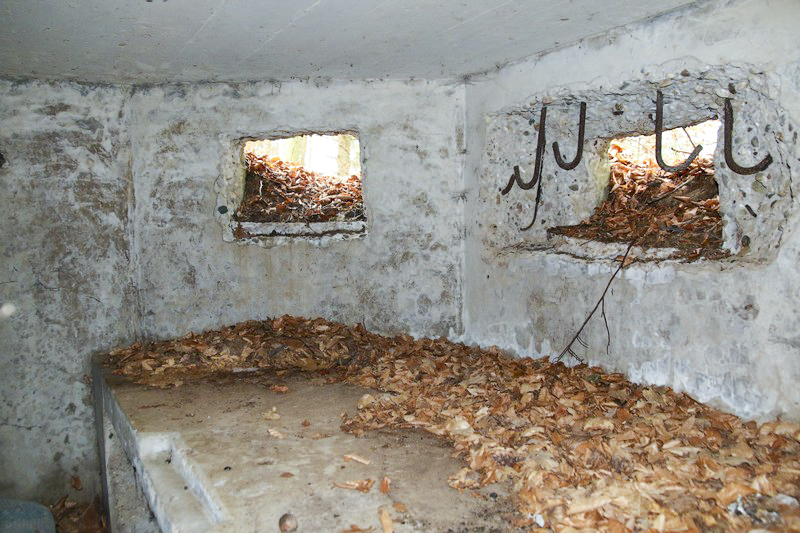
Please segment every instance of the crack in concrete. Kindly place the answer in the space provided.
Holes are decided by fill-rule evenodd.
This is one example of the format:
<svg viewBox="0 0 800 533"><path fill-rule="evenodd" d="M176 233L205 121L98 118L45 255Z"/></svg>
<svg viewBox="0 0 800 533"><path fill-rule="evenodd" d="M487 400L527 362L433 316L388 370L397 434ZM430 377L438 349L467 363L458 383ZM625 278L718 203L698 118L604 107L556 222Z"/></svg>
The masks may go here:
<svg viewBox="0 0 800 533"><path fill-rule="evenodd" d="M25 425L12 423L7 421L0 420L0 426L4 426L27 430L29 431L35 428L41 428L45 426L36 424L27 426Z"/></svg>

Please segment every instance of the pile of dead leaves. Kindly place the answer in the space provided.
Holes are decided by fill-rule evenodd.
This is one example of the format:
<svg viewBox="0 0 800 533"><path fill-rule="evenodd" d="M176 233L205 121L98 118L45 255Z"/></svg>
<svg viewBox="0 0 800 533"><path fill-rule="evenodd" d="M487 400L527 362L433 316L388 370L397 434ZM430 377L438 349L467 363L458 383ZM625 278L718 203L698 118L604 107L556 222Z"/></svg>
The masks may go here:
<svg viewBox="0 0 800 533"><path fill-rule="evenodd" d="M319 370L356 364L366 364L375 359L383 341L388 342L392 340L369 332L361 325L352 327L319 319L313 320L287 316L267 321L248 321L221 329L199 334L190 333L182 338L158 342L138 343L111 353L110 363L122 374L139 378L143 382L159 385L174 384L182 373L189 374L263 368L280 370L284 369Z"/></svg>
<svg viewBox="0 0 800 533"><path fill-rule="evenodd" d="M502 481L512 482L520 514L512 526L532 531L744 531L755 528L800 532L800 426L777 421L757 426L699 403L668 388L636 386L622 376L584 365L571 368L543 359L511 359L496 349L483 350L443 340L415 339L408 336L383 337L356 326L286 316L266 322L247 322L219 330L158 343L137 344L111 353L110 362L119 373L159 386L176 385L195 373L253 368L325 370L334 377L379 391L363 395L356 413L344 418L343 429L356 434L375 428L420 428L449 440L466 466L450 478L450 484L461 490Z"/></svg>
<svg viewBox="0 0 800 533"><path fill-rule="evenodd" d="M723 239L722 232L723 224L719 211L719 192L714 177L713 161L697 157L688 168L677 173L664 172L654 161L632 161L625 156L623 151L611 143L611 175L608 199L598 207L588 221L575 225L550 228L547 233L603 242L634 242L641 247L677 249L673 257L694 260L702 257L712 259L725 257L730 253L722 248Z"/></svg>
<svg viewBox="0 0 800 533"><path fill-rule="evenodd" d="M248 171L245 182L245 193L243 201L234 214L234 219L240 222L323 222L335 220L365 220L360 178L355 175L342 179L322 175L306 170L301 166L287 163L278 159L246 153Z"/></svg>

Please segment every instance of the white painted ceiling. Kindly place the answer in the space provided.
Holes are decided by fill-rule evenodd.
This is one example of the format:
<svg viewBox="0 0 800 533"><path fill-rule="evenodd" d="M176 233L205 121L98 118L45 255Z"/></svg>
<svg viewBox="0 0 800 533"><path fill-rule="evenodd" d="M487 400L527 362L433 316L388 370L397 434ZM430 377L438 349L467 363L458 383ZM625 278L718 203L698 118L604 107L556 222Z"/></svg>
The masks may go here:
<svg viewBox="0 0 800 533"><path fill-rule="evenodd" d="M103 0L0 0L0 76L15 78L70 79L86 81L121 82L284 80L295 78L371 79L380 78L458 78L558 47L592 35L689 4L694 0Z"/></svg>

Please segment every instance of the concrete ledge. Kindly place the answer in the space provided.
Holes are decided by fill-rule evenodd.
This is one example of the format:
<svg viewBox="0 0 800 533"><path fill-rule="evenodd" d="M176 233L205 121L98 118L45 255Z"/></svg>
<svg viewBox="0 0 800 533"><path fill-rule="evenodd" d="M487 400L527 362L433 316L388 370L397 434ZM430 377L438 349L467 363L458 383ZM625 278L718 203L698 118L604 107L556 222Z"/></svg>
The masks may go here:
<svg viewBox="0 0 800 533"><path fill-rule="evenodd" d="M452 457L451 445L430 434L410 430L369 432L359 437L340 431L342 412L354 412L365 389L339 383L327 384L324 377L308 374L288 378L256 372L217 376L164 389L141 386L104 373L99 366L95 370L106 435L113 434L112 445L104 444L107 492L111 516L118 512L118 496L107 480L116 469L107 458L114 447L123 450L135 473L135 484L143 493L159 529L165 532L277 531L279 518L290 511L297 519L300 531L347 531L352 524L381 531L379 509L390 511L397 533L472 530L505 531L515 510L508 499L509 487L497 485L462 494L448 486L448 478L464 465ZM374 485L365 492L335 486L369 478ZM384 493L378 488L384 476L391 480L391 489ZM347 454L366 458L368 464L346 459Z"/></svg>

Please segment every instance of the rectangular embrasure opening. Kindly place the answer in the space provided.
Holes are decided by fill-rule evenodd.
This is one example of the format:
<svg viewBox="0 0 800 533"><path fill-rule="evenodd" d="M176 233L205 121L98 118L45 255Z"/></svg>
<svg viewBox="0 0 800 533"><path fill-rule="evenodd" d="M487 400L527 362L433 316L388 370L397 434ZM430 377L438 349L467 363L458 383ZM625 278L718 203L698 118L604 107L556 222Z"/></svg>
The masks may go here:
<svg viewBox="0 0 800 533"><path fill-rule="evenodd" d="M642 248L666 248L675 250L671 258L696 259L701 257L712 259L726 257L730 253L723 249L723 221L719 212L719 188L714 176L714 158L720 121L709 120L695 125L677 128L663 132L662 139L663 162L670 166L679 166L698 145L703 149L686 169L673 172L665 171L658 165L655 155L655 135L619 137L610 141L608 151L610 170L607 198L596 208L590 218L578 224L549 228L548 234L606 242L634 243Z"/></svg>
<svg viewBox="0 0 800 533"><path fill-rule="evenodd" d="M311 134L272 139L249 139L242 142L242 163L245 167L244 195L232 218L238 224L236 235L239 239L260 235L306 235L364 232L366 218L362 190L361 151L358 136L351 132L330 134ZM303 229L291 226L302 225Z"/></svg>

